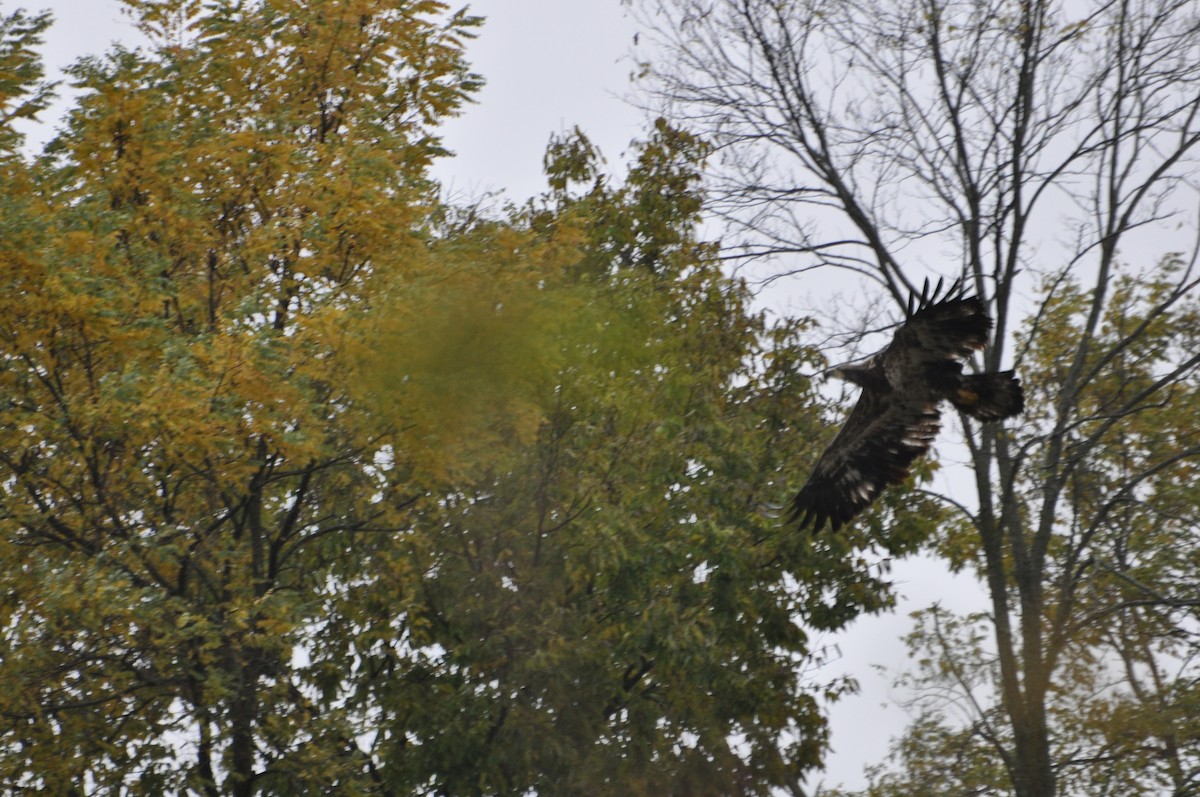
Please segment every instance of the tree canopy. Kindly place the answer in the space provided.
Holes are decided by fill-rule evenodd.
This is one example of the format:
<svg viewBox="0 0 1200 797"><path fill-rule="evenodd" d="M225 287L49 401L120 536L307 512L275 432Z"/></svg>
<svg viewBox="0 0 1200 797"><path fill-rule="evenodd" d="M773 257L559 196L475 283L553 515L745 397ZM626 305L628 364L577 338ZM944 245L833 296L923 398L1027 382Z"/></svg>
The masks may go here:
<svg viewBox="0 0 1200 797"><path fill-rule="evenodd" d="M14 12L0 25L4 191L0 193L0 595L0 782L5 790L73 794L767 794L818 767L827 740L820 705L851 685L824 671L809 632L836 628L891 601L885 571L864 566L864 548L910 551L930 525L909 503L890 503L854 534L817 538L786 534L756 508L826 436L809 376L823 364L796 320L771 325L697 232L706 143L661 121L646 133L620 183L603 174L595 148L576 130L550 142L545 196L503 210L445 206L427 169L444 152L437 127L480 87L464 50L480 20L434 1L293 0L205 2L126 0L149 45L81 59L70 74L82 92L61 135L34 158L22 157L11 120L37 113L48 96L33 49L49 19Z"/></svg>

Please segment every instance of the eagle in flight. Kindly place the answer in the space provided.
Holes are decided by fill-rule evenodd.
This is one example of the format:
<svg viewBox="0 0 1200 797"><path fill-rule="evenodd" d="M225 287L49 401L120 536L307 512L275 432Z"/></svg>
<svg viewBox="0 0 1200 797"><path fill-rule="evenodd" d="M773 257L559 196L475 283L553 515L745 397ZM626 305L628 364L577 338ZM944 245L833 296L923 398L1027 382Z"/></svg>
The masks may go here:
<svg viewBox="0 0 1200 797"><path fill-rule="evenodd" d="M993 421L1015 416L1024 410L1024 392L1013 371L974 374L964 373L962 361L985 347L993 322L978 296L966 296L960 279L939 298L941 279L931 293L927 279L920 295L910 294L905 319L888 346L859 365L846 365L830 370L830 374L861 386L861 397L838 434L819 458L810 477L791 503L788 521L817 532L828 522L835 531L872 503L888 485L900 483L908 476L911 462L928 451L940 428L940 403L945 400L970 417L980 421Z"/></svg>

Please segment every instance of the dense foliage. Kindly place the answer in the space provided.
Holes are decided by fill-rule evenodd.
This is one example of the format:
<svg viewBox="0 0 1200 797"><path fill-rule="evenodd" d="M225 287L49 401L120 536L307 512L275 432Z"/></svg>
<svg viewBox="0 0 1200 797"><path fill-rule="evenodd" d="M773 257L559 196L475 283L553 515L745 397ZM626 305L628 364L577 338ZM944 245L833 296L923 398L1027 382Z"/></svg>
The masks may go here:
<svg viewBox="0 0 1200 797"><path fill-rule="evenodd" d="M64 132L33 162L21 157L11 119L36 113L46 98L33 48L47 19L13 14L3 24L4 186L0 199L0 646L0 789L65 794L764 794L818 766L826 738L818 703L849 685L816 667L806 628L832 629L889 602L885 577L856 554L871 545L903 553L930 528L898 500L856 534L818 539L784 533L756 507L783 494L826 435L806 376L821 364L792 322L769 328L740 283L722 274L715 246L696 239L704 143L661 123L647 134L623 183L612 184L582 133L552 142L546 196L499 212L440 207L426 168L442 152L435 127L480 85L462 51L479 20L427 0L284 0L206 3L126 0L151 46L80 61L72 75L83 92Z"/></svg>

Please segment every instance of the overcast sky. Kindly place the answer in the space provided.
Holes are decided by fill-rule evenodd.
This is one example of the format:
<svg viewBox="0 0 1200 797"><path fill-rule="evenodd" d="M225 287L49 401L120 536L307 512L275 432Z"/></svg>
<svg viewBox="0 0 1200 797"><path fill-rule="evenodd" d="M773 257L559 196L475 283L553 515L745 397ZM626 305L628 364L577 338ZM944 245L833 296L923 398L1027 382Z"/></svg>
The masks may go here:
<svg viewBox="0 0 1200 797"><path fill-rule="evenodd" d="M499 189L518 202L543 190L542 155L550 135L580 126L615 167L629 143L646 129L643 113L628 104L635 26L618 0L477 0L470 7L489 21L467 51L476 70L484 75L487 85L463 115L444 126L445 143L457 156L438 165L434 173L453 192L471 197ZM899 733L908 720L888 685L906 663L900 638L908 629L907 613L940 600L956 611L985 608L982 592L970 578L951 579L941 564L924 559L901 563L894 572L903 601L898 612L859 620L848 633L815 641L840 647L841 659L828 666L829 678L848 670L860 680L864 692L835 706L832 716L832 747L824 784L863 787L863 765L882 762L890 736ZM136 34L116 0L24 0L26 8L51 8L58 20L47 36L46 60L52 74L82 55L101 53L115 40L133 42ZM43 141L50 136L45 130L31 132L33 141ZM767 297L774 306L788 306L789 301L778 296ZM779 283L772 290L794 290L796 286ZM872 666L885 667L891 673L881 677ZM66 104L61 102L51 113L61 114ZM3 7L8 12L17 5L8 1Z"/></svg>
<svg viewBox="0 0 1200 797"><path fill-rule="evenodd" d="M636 27L617 0L480 0L471 4L472 11L488 19L478 38L469 46L468 55L474 67L487 81L476 102L444 128L446 144L457 156L437 166L437 175L451 187L474 193L481 189L505 188L514 200L522 200L543 190L542 159L549 137L578 125L601 150L612 167L621 162L621 154L644 129L643 114L621 99L629 93L629 76L633 69L631 54Z"/></svg>
<svg viewBox="0 0 1200 797"><path fill-rule="evenodd" d="M478 38L467 46L473 68L484 76L487 84L461 117L448 121L443 128L446 144L457 156L438 163L434 172L450 190L472 194L501 189L517 201L543 191L542 157L550 135L581 126L614 167L621 162L621 154L644 129L643 114L625 102L634 61L630 58L636 26L616 0L478 0L470 3L471 12L488 19ZM0 0L3 9L21 8L53 10L56 21L47 36L45 56L52 75L82 55L102 53L113 41L136 42L138 34L116 0ZM35 143L49 137L49 130L30 131ZM62 114L63 101L50 114Z"/></svg>

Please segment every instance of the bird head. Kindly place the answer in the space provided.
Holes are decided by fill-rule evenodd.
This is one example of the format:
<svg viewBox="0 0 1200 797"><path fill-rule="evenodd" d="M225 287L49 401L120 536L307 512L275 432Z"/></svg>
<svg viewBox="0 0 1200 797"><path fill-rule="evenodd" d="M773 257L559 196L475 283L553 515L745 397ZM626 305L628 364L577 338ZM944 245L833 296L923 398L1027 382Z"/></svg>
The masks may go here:
<svg viewBox="0 0 1200 797"><path fill-rule="evenodd" d="M859 364L846 364L829 369L826 373L826 377L832 377L853 383L862 386L866 386L880 376L877 372L878 365L873 358Z"/></svg>

